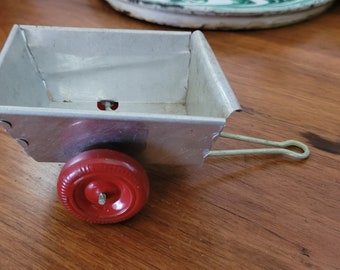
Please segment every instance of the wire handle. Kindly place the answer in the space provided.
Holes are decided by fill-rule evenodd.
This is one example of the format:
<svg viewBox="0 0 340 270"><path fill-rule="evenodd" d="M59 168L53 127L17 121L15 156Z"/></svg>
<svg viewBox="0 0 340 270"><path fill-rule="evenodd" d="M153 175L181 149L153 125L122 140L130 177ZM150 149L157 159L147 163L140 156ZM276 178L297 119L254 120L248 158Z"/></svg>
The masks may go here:
<svg viewBox="0 0 340 270"><path fill-rule="evenodd" d="M253 143L275 147L273 148L238 149L234 150L213 150L208 152L208 156L228 156L243 155L266 154L283 154L298 159L306 159L310 155L310 151L307 145L299 141L293 140L288 140L280 142L276 141L273 141L262 139L246 136L224 132L220 132L220 137L226 138L248 142ZM299 147L303 152L302 153L286 149L291 146Z"/></svg>

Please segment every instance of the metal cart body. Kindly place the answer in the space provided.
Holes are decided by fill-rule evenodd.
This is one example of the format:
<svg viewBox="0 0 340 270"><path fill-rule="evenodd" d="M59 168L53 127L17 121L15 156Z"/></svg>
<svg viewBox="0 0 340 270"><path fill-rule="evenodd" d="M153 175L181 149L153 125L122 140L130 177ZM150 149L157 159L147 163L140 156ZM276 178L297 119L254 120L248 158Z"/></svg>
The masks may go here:
<svg viewBox="0 0 340 270"><path fill-rule="evenodd" d="M144 163L171 164L200 164L208 154L213 141L225 126L227 117L234 111L240 109L238 102L206 39L200 31L190 32L71 28L14 25L0 56L0 120L10 135L16 139L35 160L45 162L64 162L81 152L94 148L110 148L125 152ZM98 102L115 102L114 110L101 110L98 106Z"/></svg>
<svg viewBox="0 0 340 270"><path fill-rule="evenodd" d="M222 132L228 116L240 106L206 40L201 32L170 32L23 26L15 25L0 55L0 123L25 149L28 154L38 161L49 162L66 162L59 175L57 185L59 199L68 210L80 219L94 223L115 223L129 219L141 210L147 202L150 188L147 175L140 163L169 164L201 164L206 156L282 153L300 159L308 157L310 149L302 143L292 140L276 142ZM230 150L211 150L212 142L218 136L263 144L274 148ZM297 153L286 148L293 146L301 148L304 153Z"/></svg>

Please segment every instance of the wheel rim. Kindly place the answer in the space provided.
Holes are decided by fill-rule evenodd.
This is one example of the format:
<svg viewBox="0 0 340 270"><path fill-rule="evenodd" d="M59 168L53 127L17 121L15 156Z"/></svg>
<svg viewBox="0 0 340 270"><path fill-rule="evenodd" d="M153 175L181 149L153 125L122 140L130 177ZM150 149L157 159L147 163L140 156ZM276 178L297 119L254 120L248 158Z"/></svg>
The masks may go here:
<svg viewBox="0 0 340 270"><path fill-rule="evenodd" d="M71 213L80 218L89 222L96 223L113 223L122 221L132 217L144 206L148 198L149 192L149 186L147 177L145 172L141 165L136 161L128 156L116 151L108 150L91 150L82 153L75 157L65 164L60 174L58 182L58 194L60 199L64 205Z"/></svg>

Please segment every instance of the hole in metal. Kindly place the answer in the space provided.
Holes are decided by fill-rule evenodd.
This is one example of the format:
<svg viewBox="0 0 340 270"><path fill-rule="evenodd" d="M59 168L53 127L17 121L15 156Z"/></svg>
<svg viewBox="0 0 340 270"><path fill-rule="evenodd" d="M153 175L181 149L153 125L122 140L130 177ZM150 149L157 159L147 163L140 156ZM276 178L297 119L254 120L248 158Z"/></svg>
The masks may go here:
<svg viewBox="0 0 340 270"><path fill-rule="evenodd" d="M119 105L119 102L111 100L101 100L97 102L97 108L100 110L113 110L113 111L118 109Z"/></svg>

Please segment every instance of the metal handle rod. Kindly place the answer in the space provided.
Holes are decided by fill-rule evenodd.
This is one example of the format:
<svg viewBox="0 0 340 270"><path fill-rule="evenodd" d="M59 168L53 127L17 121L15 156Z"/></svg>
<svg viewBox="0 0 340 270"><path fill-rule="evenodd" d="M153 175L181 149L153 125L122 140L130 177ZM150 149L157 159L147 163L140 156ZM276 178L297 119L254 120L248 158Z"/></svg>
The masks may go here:
<svg viewBox="0 0 340 270"><path fill-rule="evenodd" d="M208 156L228 156L243 155L266 154L283 154L298 159L306 159L310 155L310 151L307 145L299 141L293 140L288 140L279 142L277 141L273 141L262 139L246 136L224 132L220 132L220 137L226 138L248 142L253 143L275 147L273 148L264 148L246 149L224 150L215 150L209 151ZM293 146L301 149L303 151L302 153L287 149L287 148Z"/></svg>

